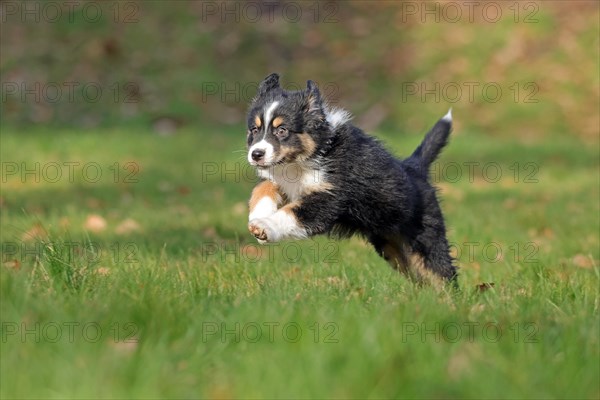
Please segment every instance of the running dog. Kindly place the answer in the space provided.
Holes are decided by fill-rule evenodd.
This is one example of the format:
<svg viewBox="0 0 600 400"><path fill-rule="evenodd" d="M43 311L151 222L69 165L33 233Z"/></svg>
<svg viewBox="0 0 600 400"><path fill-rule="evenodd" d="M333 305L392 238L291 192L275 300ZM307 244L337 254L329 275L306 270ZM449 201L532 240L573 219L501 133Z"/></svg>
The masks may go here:
<svg viewBox="0 0 600 400"><path fill-rule="evenodd" d="M368 240L379 254L395 268L418 281L436 281L455 280L457 272L450 255L444 220L436 195L436 190L429 181L429 167L447 143L452 125L452 116L450 111L436 123L410 157L403 160L395 158L378 141L350 123L351 115L344 110L330 107L322 98L318 88L312 81L308 81L306 90L288 91L280 87L278 74L270 74L259 86L258 91L249 108L247 137L248 161L256 169L261 181L253 190L249 204L249 230L261 244L289 239L299 239L321 234L343 237L359 234Z"/></svg>

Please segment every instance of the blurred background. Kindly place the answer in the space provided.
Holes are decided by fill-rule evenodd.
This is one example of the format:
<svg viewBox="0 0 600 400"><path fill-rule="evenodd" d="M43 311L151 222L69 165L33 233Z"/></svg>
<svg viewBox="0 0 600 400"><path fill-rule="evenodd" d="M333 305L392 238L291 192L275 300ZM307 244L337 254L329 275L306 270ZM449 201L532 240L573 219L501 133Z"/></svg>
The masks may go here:
<svg viewBox="0 0 600 400"><path fill-rule="evenodd" d="M497 398L500 392L507 398L599 398L598 383L598 283L600 259L599 1L164 1L0 1L0 173L0 302L2 306L1 398L261 398ZM432 181L439 190L453 255L460 268L460 293L449 298L399 277L360 237L336 242L325 237L261 247L247 230L248 198L257 178L245 159L246 111L260 80L277 71L285 88L300 89L313 79L330 102L353 113L355 124L379 138L398 156L410 155L431 125L452 106L455 122L451 142L431 168ZM205 322L247 327L269 321L298 322L306 332L300 342L234 340L226 333L206 339ZM99 341L65 335L57 342L52 329L61 321L102 327L105 334ZM423 338L439 321L442 327L463 327L466 321L484 329L452 340L454 329ZM338 329L339 345L312 339L316 323ZM500 342L485 336L490 322L505 330ZM406 340L405 322L423 330Z"/></svg>
<svg viewBox="0 0 600 400"><path fill-rule="evenodd" d="M599 5L597 1L491 2L405 2L393 1L263 2L183 1L64 2L2 1L1 73L2 77L2 123L20 127L36 125L84 129L131 124L170 134L185 126L221 128L232 127L244 134L244 114L259 81L272 72L280 72L285 87L302 88L308 79L316 81L332 103L348 108L357 116L355 121L368 130L383 129L418 135L451 105L455 111L458 128L477 130L483 134L538 139L554 134L571 136L597 144L599 117L598 34Z"/></svg>

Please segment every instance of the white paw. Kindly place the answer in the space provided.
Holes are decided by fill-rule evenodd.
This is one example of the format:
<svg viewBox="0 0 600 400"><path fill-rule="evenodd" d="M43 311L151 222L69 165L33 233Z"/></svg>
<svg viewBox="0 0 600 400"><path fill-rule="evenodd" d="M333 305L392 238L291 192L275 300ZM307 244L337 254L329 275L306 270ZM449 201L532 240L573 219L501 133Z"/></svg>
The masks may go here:
<svg viewBox="0 0 600 400"><path fill-rule="evenodd" d="M254 235L260 244L263 244L276 241L279 239L272 223L268 218L257 218L259 219L254 219L249 222L248 228L251 234Z"/></svg>
<svg viewBox="0 0 600 400"><path fill-rule="evenodd" d="M249 230L257 239L261 244L268 243L279 242L285 239L298 239L307 237L307 231L303 227L299 225L294 215L288 210L280 210L270 216L265 218L257 218L250 220L248 226Z"/></svg>

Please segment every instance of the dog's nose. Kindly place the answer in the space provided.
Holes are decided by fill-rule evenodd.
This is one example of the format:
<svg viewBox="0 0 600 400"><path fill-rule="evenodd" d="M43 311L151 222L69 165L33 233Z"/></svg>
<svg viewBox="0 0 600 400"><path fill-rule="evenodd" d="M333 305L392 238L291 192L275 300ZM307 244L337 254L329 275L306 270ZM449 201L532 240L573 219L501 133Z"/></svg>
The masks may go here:
<svg viewBox="0 0 600 400"><path fill-rule="evenodd" d="M251 156L254 161L259 161L263 158L265 154L265 150L261 149L256 149L252 151Z"/></svg>

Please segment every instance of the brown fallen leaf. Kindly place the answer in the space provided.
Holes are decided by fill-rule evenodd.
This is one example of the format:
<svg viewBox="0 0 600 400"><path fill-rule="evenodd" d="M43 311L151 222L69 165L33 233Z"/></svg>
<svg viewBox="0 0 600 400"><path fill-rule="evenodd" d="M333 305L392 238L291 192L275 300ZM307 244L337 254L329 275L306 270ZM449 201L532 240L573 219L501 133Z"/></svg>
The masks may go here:
<svg viewBox="0 0 600 400"><path fill-rule="evenodd" d="M9 260L4 262L3 264L6 268L17 271L18 270L20 269L21 265L21 263L16 259L12 259L14 260Z"/></svg>
<svg viewBox="0 0 600 400"><path fill-rule="evenodd" d="M588 256L586 256L582 254L576 254L572 259L573 264L578 267L586 269L590 269L592 268L594 264L592 258Z"/></svg>
<svg viewBox="0 0 600 400"><path fill-rule="evenodd" d="M256 261L261 259L263 255L263 248L261 248L256 245L246 245L242 246L241 251L242 256L245 260L252 261Z"/></svg>
<svg viewBox="0 0 600 400"><path fill-rule="evenodd" d="M191 190L188 186L182 185L177 188L177 192L181 195L184 196L188 195L191 191Z"/></svg>
<svg viewBox="0 0 600 400"><path fill-rule="evenodd" d="M140 231L141 229L140 225L134 220L130 218L128 218L121 222L115 229L115 233L119 235L125 235L134 232Z"/></svg>
<svg viewBox="0 0 600 400"><path fill-rule="evenodd" d="M87 218L84 224L84 228L87 230L97 233L101 232L105 230L107 226L107 224L106 220L102 217L96 214L92 214L87 217Z"/></svg>
<svg viewBox="0 0 600 400"><path fill-rule="evenodd" d="M493 283L483 283L476 285L476 289L477 288L479 292L484 292L490 289L494 288L495 284Z"/></svg>

